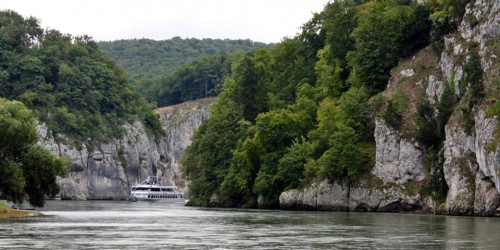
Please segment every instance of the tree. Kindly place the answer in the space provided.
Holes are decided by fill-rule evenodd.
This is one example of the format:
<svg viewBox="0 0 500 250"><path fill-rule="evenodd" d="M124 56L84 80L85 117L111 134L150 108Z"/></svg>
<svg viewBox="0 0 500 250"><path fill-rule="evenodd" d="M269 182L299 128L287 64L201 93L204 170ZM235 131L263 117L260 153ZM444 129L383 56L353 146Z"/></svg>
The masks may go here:
<svg viewBox="0 0 500 250"><path fill-rule="evenodd" d="M0 96L12 100L20 100L37 114L40 120L48 124L50 130L65 134L77 143L88 138L99 139L107 139L121 136L120 125L127 121L138 119L142 120L148 128L156 134L163 134L162 129L153 121L157 117L151 116L152 108L130 87L124 70L111 59L103 55L96 42L86 35L74 37L70 35L65 35L55 30L44 30L39 27L38 21L34 18L25 18L12 11L0 11Z"/></svg>
<svg viewBox="0 0 500 250"><path fill-rule="evenodd" d="M22 202L27 197L28 201L34 206L43 206L45 197L57 194L59 190L55 180L57 176L64 176L66 162L62 159L53 155L45 149L35 144L37 140L33 114L22 103L14 101L10 101L0 98L0 177L0 195L16 202Z"/></svg>
<svg viewBox="0 0 500 250"><path fill-rule="evenodd" d="M193 142L187 149L185 154L182 159L182 163L184 167L183 174L192 181L189 192L190 200L190 204L203 205L207 205L212 195L220 186L226 175L229 171L231 160L232 152L238 141L243 137L247 124L243 119L241 108L231 100L222 98L215 104L213 114L202 124L193 137Z"/></svg>
<svg viewBox="0 0 500 250"><path fill-rule="evenodd" d="M430 23L428 21L428 12L421 6L417 4L412 4L411 1L372 1L361 5L357 17L358 24L352 33L355 43L355 49L349 52L347 56L352 70L350 78L350 82L356 86L366 86L370 93L374 94L384 90L390 76L390 69L397 64L399 58L411 54L417 49L428 44L429 40Z"/></svg>
<svg viewBox="0 0 500 250"><path fill-rule="evenodd" d="M268 110L268 102L267 97L268 87L266 84L269 80L268 63L269 65L270 56L267 50L259 50L254 53L250 53L244 56L239 62L235 64L232 76L234 83L228 97L241 106L243 110L243 118L253 123L258 114Z"/></svg>

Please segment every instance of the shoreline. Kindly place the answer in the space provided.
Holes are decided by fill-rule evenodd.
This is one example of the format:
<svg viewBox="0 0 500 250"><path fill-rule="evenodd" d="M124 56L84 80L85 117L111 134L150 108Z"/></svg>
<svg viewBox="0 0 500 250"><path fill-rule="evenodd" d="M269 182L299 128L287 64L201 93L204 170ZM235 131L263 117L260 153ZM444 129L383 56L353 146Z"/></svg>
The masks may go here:
<svg viewBox="0 0 500 250"><path fill-rule="evenodd" d="M34 217L43 216L43 214L42 213L38 211L26 210L21 210L13 209L9 208L11 209L1 210L0 211L0 221L4 221L5 220L19 218Z"/></svg>
<svg viewBox="0 0 500 250"><path fill-rule="evenodd" d="M9 220L7 219L21 218L32 217L41 216L43 215L40 211L32 210L14 209L7 205L4 201L5 200L0 200L0 221Z"/></svg>

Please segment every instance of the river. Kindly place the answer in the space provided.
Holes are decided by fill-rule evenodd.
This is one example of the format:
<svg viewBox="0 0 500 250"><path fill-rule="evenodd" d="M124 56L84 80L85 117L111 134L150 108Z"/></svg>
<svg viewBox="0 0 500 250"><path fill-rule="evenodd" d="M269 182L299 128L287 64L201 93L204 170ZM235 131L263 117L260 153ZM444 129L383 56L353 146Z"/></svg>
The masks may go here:
<svg viewBox="0 0 500 250"><path fill-rule="evenodd" d="M199 208L183 206L183 203L165 202L90 201L47 201L42 211L45 216L29 218L7 220L0 223L0 248L7 249L199 249L350 249L497 249L500 244L500 218L460 217L410 214L335 212L315 212L263 210Z"/></svg>

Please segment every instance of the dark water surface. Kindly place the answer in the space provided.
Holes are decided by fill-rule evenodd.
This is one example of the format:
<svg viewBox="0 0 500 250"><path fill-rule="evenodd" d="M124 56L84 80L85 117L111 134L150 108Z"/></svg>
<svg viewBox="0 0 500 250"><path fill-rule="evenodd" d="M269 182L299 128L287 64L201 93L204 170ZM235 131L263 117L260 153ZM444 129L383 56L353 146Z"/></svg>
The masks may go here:
<svg viewBox="0 0 500 250"><path fill-rule="evenodd" d="M500 249L500 218L481 218L407 214L281 211L269 210L217 209L184 207L182 203L154 202L98 201L48 201L43 209L44 217L17 219L0 222L0 248L5 249L193 249L369 249Z"/></svg>

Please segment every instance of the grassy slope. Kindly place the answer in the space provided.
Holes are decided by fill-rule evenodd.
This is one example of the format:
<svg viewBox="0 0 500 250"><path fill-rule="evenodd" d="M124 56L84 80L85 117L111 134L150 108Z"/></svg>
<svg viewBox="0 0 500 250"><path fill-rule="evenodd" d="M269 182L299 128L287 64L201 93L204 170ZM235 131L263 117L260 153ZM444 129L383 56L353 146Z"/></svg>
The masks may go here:
<svg viewBox="0 0 500 250"><path fill-rule="evenodd" d="M1 200L0 201L0 221L3 220L11 218L20 218L25 217L38 216L42 213L35 211L19 210L10 208L10 207L5 204L5 201Z"/></svg>

